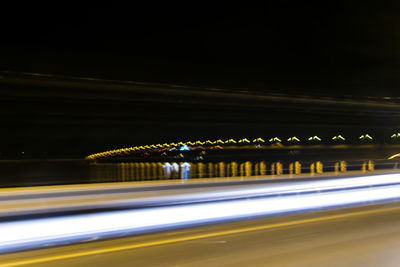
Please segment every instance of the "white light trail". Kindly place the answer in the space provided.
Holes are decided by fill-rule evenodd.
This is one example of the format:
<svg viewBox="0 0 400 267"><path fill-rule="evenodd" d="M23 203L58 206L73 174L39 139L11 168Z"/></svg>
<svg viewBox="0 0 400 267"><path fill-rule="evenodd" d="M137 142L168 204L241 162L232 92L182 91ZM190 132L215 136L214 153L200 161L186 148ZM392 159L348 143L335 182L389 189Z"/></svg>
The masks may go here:
<svg viewBox="0 0 400 267"><path fill-rule="evenodd" d="M179 227L230 220L240 219L249 217L274 215L283 213L317 209L324 209L339 206L346 206L372 202L376 202L400 198L400 184L391 185L400 178L399 174L366 177L352 178L347 181L339 180L343 184L355 184L355 181L359 181L358 185L368 185L367 180L376 185L376 179L382 179L379 187L366 187L359 189L330 191L326 192L300 195L291 195L278 197L246 199L198 204L192 204L135 210L130 210L40 219L12 222L0 223L0 252L80 241L144 232L148 232L175 227ZM332 180L327 180L319 183L332 182ZM301 187L306 185L301 183Z"/></svg>

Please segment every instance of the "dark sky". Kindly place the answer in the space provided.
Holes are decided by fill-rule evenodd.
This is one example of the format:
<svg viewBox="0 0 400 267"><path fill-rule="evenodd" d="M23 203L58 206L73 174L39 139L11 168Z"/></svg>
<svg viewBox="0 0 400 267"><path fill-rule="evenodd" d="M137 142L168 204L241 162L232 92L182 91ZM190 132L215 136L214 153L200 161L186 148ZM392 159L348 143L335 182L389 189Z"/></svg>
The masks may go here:
<svg viewBox="0 0 400 267"><path fill-rule="evenodd" d="M287 1L266 1L266 6L235 4L226 5L204 4L191 5L151 4L126 4L116 3L85 5L67 2L48 5L35 3L3 5L0 11L1 38L0 47L0 70L57 74L121 80L130 80L195 86L220 87L235 92L249 89L258 92L276 92L290 95L327 96L339 98L346 96L396 97L400 94L397 89L400 84L400 4L395 1L302 1L295 3ZM184 106L184 98L179 98L172 108L164 104L143 102L133 93L117 100L98 100L96 96L104 94L99 90L92 99L77 97L75 93L66 98L64 89L54 88L61 96L48 97L48 89L36 84L30 89L2 85L2 126L7 130L2 132L1 154L5 157L26 150L33 155L55 157L73 157L121 146L193 137L241 136L245 135L264 136L273 132L277 124L291 132L307 128L316 129L312 124L300 125L295 113L286 112L275 119L269 116L279 111L270 109L266 110L253 108L250 103L245 107L228 109L213 107L208 103ZM337 119L331 122L330 128L355 125L365 128L382 121L376 118L370 120L365 116L358 121L350 115L342 120ZM308 113L302 117L308 122L329 124L321 114L319 122ZM240 114L235 121L229 114ZM391 119L390 127L398 127ZM297 123L296 129L291 129L292 123Z"/></svg>
<svg viewBox="0 0 400 267"><path fill-rule="evenodd" d="M254 5L250 7L236 4L220 6L212 5L189 6L162 4L153 5L102 4L90 5L56 4L52 6L32 4L24 7L17 6L2 9L2 62L3 68L65 73L129 79L220 84L242 83L246 86L250 85L278 89L284 87L324 88L342 86L378 86L390 89L397 86L399 82L397 78L399 54L399 29L400 25L399 6L395 1L380 3L344 1L302 1L296 4L286 1L267 1L264 7Z"/></svg>

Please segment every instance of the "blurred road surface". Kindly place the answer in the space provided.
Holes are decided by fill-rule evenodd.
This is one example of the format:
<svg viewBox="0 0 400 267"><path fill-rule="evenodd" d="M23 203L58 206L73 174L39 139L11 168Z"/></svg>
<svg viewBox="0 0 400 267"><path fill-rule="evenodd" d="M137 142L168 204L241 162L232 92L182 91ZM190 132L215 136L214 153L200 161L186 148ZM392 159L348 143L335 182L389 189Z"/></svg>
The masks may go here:
<svg viewBox="0 0 400 267"><path fill-rule="evenodd" d="M183 183L179 180L140 182L105 183L93 184L48 186L17 188L10 188L0 189L0 220L8 220L22 217L27 218L34 216L52 216L58 214L65 214L100 211L107 211L119 209L136 208L211 201L241 198L245 195L249 197L264 195L281 195L287 193L304 193L311 191L328 189L332 187L360 186L364 181L372 186L372 182L362 177L360 172L350 172L343 175L333 176L326 174L318 176L300 176L293 178L288 175L278 178L269 176L253 178L247 177L239 177L211 179L212 178L187 180ZM349 185L346 181L350 177L357 178L355 182ZM377 171L371 174L377 175L385 173ZM384 181L378 177L374 183ZM400 180L395 176L395 182L400 184Z"/></svg>
<svg viewBox="0 0 400 267"><path fill-rule="evenodd" d="M400 261L400 202L396 203L305 214L298 214L293 216L257 219L167 232L163 232L139 236L25 252L4 255L0 256L0 266L58 266L62 267L77 266L180 266L398 266Z"/></svg>

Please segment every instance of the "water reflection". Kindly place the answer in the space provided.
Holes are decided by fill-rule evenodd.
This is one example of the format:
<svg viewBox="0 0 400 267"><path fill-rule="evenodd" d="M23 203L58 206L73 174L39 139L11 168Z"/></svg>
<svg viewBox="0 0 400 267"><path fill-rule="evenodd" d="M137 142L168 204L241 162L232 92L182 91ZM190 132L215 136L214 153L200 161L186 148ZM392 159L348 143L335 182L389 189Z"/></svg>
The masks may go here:
<svg viewBox="0 0 400 267"><path fill-rule="evenodd" d="M341 161L323 162L319 161L313 162L271 162L261 161L253 162L249 161L239 162L234 161L230 162L148 162L99 163L90 163L90 180L93 182L105 182L159 180L184 179L212 178L229 177L256 177L270 175L268 176L277 177L281 175L292 177L303 174L312 176L327 173L336 175L350 171L356 171L365 173L374 171L376 168L381 169L397 169L398 165L394 162L383 161L377 162L370 160L353 162Z"/></svg>
<svg viewBox="0 0 400 267"><path fill-rule="evenodd" d="M92 163L90 166L90 179L93 181L132 181L155 180L184 179L209 178L226 177L247 177L271 175L273 176L286 175L294 176L306 173L312 175L328 172L340 173L348 170L346 161L331 162L324 164L320 161L308 163L292 162L273 162L267 163L266 161L250 162L251 161L238 162L234 161L230 162L218 162L134 162L112 163ZM374 163L371 161L367 161L357 165L358 170L372 171Z"/></svg>

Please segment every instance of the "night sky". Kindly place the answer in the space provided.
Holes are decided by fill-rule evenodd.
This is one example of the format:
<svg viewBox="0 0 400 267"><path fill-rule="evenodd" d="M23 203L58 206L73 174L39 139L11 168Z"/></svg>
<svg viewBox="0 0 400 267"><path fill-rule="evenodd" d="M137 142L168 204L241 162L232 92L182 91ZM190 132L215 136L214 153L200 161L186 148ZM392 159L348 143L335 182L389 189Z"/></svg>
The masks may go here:
<svg viewBox="0 0 400 267"><path fill-rule="evenodd" d="M400 96L398 89L400 82L400 5L395 1L380 2L364 1L305 1L295 4L285 1L270 1L264 6L224 5L173 6L166 4L133 5L115 4L75 5L71 3L47 5L34 4L2 6L0 18L1 28L0 71L45 73L68 76L193 86L199 88L223 88L227 94L247 90L254 93L276 93L294 96L348 98L371 97L375 99ZM366 114L349 114L327 122L325 115L308 113L300 119L293 118L299 115L287 109L280 114L278 108L254 108L249 100L246 105L225 107L212 104L205 99L199 99L197 105L178 97L175 103L152 102L152 92L146 98L133 92L113 99L112 89L106 93L100 89L91 96L81 96L78 88L74 88L68 97L68 88L51 88L56 94L49 96L49 88L37 83L25 87L1 83L2 139L0 143L1 158L21 157L20 152L25 151L24 157L79 157L103 150L151 142L175 141L182 138L268 136L274 132L283 133L308 129L348 129L397 128L396 117L385 123ZM337 118L336 110L326 111L333 118Z"/></svg>

